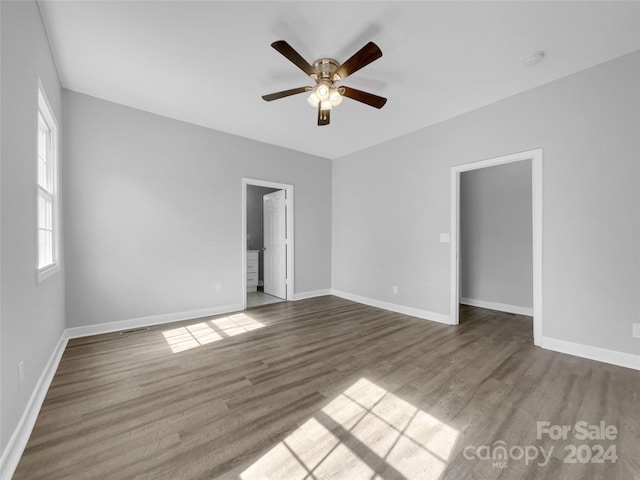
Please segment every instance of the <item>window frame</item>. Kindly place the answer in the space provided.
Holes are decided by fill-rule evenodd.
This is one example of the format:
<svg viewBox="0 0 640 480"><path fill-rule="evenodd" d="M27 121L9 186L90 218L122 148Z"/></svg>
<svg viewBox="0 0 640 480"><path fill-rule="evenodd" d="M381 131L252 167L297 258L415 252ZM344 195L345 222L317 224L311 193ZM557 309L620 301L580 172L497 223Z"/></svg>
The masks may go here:
<svg viewBox="0 0 640 480"><path fill-rule="evenodd" d="M36 215L35 243L36 275L37 281L41 282L50 277L60 270L59 257L59 241L60 237L59 220L59 193L58 182L59 132L58 125L40 79L38 79L37 92L36 127L35 184L36 202L35 217ZM40 267L40 244L39 237L41 228L40 203L41 197L51 203L51 263ZM40 185L39 169L40 165L40 153L41 117L49 131L49 144L46 152L50 158L46 158L46 164L48 183L46 187Z"/></svg>

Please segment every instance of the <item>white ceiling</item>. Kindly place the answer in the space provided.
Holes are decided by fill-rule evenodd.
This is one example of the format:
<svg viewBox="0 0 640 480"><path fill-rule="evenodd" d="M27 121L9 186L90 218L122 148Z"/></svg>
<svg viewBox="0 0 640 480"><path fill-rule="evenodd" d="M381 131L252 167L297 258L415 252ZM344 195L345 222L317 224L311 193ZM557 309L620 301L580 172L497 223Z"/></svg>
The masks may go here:
<svg viewBox="0 0 640 480"><path fill-rule="evenodd" d="M90 1L78 2L46 0L40 4L64 88L183 121L328 158L336 158L441 121L633 51L640 49L640 2L482 2L388 2L157 1ZM344 84L389 98L385 108L378 110L348 99L331 112L331 126L317 127L315 110L308 106L303 94L267 103L260 98L263 94L313 84L309 77L269 46L275 40L285 39L310 63L321 57L332 57L342 62L370 40L379 44L384 56L347 79ZM546 59L536 67L525 66L523 59L538 50L546 51Z"/></svg>

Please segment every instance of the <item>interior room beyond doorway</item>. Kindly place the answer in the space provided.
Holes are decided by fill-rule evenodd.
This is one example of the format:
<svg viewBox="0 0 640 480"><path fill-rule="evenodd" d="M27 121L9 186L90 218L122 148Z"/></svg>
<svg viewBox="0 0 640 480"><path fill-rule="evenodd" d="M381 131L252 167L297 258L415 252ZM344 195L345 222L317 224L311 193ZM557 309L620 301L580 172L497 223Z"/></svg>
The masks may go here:
<svg viewBox="0 0 640 480"><path fill-rule="evenodd" d="M246 303L247 307L252 307L280 302L286 299L264 292L265 268L265 248L264 225L264 196L280 191L282 189L253 185L247 185L246 220L247 266L247 280Z"/></svg>

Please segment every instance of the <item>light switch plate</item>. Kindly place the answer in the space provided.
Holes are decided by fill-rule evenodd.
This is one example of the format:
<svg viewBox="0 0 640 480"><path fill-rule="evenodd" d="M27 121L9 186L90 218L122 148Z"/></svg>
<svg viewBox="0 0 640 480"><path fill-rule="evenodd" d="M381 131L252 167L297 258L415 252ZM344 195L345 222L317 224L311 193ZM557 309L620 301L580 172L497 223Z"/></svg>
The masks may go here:
<svg viewBox="0 0 640 480"><path fill-rule="evenodd" d="M440 242L443 243L450 243L450 234L448 233L441 233L440 236Z"/></svg>
<svg viewBox="0 0 640 480"><path fill-rule="evenodd" d="M640 338L640 323L636 323L632 324L632 336L635 338Z"/></svg>

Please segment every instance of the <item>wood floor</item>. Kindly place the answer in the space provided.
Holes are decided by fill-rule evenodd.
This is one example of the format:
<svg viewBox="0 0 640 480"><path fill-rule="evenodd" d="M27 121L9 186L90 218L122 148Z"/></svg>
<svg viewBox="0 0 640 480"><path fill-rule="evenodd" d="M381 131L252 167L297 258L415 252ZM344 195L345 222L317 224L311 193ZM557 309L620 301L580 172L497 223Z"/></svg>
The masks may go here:
<svg viewBox="0 0 640 480"><path fill-rule="evenodd" d="M340 479L636 479L640 477L640 372L533 348L531 318L462 306L460 326L454 327L417 319L329 296L264 306L241 313L160 326L138 332L88 337L69 341L14 479L211 479L215 478ZM536 438L538 421L574 426L578 421L616 426L618 433L614 440L576 440L573 426L567 439ZM617 455L617 462L591 463L603 459L596 444ZM565 463L573 448L579 451L577 463Z"/></svg>

